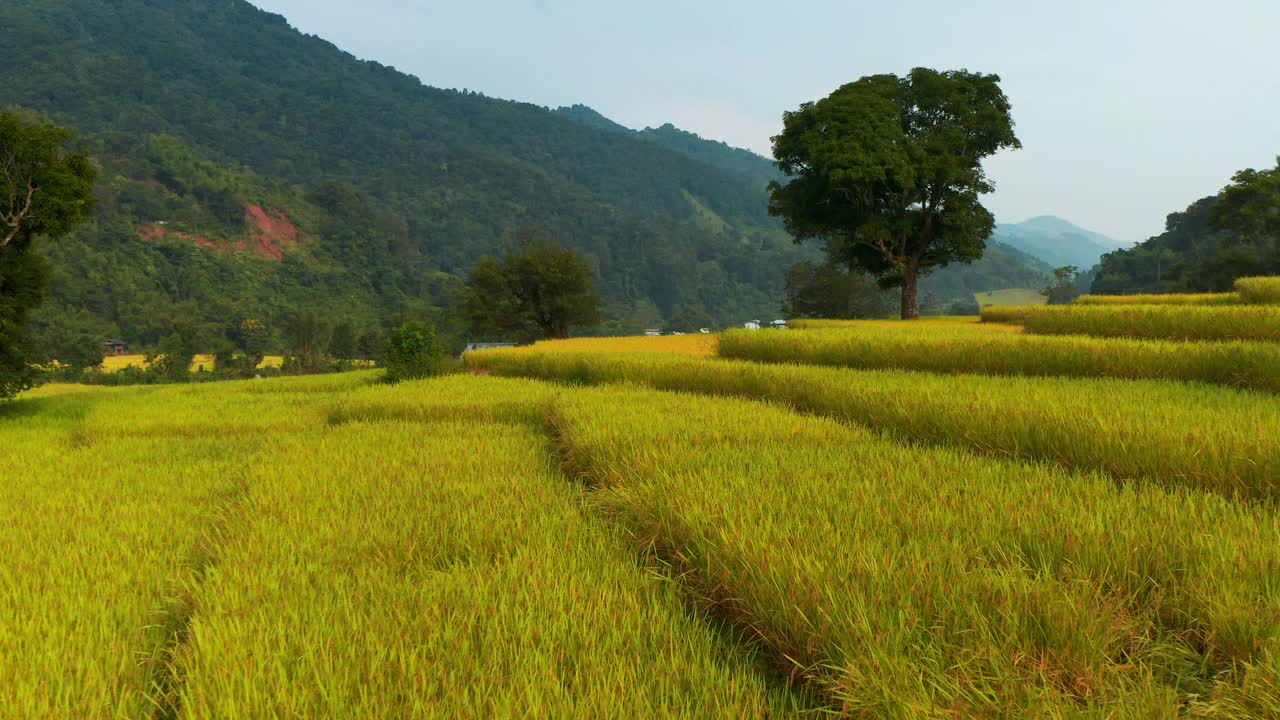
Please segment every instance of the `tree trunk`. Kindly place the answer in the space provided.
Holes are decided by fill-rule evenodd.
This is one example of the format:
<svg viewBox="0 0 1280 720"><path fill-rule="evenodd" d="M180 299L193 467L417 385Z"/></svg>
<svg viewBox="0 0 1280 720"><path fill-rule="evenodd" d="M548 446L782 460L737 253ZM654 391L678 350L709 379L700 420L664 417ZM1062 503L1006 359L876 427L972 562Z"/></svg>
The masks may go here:
<svg viewBox="0 0 1280 720"><path fill-rule="evenodd" d="M901 306L901 318L905 320L914 320L919 319L918 288L918 269L911 264L903 268Z"/></svg>

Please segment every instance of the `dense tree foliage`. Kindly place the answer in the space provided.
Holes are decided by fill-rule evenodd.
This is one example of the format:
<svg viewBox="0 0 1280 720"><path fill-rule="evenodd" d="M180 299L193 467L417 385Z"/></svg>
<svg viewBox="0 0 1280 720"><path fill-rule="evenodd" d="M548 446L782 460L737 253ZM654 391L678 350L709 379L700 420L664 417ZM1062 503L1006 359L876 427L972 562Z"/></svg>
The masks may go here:
<svg viewBox="0 0 1280 720"><path fill-rule="evenodd" d="M803 262L797 264L788 272L782 311L787 318L816 318L849 319L878 318L888 316L890 308L889 298L873 277L865 273L852 273L843 265L831 262L817 263Z"/></svg>
<svg viewBox="0 0 1280 720"><path fill-rule="evenodd" d="M443 369L443 350L437 338L435 330L428 322L412 321L402 325L389 334L386 340L382 363L386 370L386 380L393 382L428 377L440 373Z"/></svg>
<svg viewBox="0 0 1280 720"><path fill-rule="evenodd" d="M840 88L826 98L785 114L783 133L774 139L774 154L781 169L792 178L788 184L773 183L770 209L798 240L820 239L852 269L875 274L884 286L902 287L902 318L918 318L918 279L935 268L954 262L970 262L981 256L995 220L979 201L979 195L994 190L982 167L982 160L1002 149L1021 147L1014 133L1009 103L999 87L999 76L918 68L902 79L893 75L868 76Z"/></svg>
<svg viewBox="0 0 1280 720"><path fill-rule="evenodd" d="M1069 304L1082 294L1078 284L1079 269L1074 266L1064 266L1055 269L1052 283L1040 292L1047 298L1047 303L1051 305L1060 305Z"/></svg>
<svg viewBox="0 0 1280 720"><path fill-rule="evenodd" d="M89 216L94 200L92 190L98 171L86 154L67 150L71 135L65 128L8 110L0 112L0 399L5 399L30 386L34 372L31 366L37 359L28 334L27 321L29 314L44 298L46 287L46 265L33 249L37 239L58 240ZM85 357L77 353L77 361Z"/></svg>
<svg viewBox="0 0 1280 720"><path fill-rule="evenodd" d="M1165 292L1208 292L1229 290L1238 277L1280 274L1280 162L1279 158L1276 168L1268 170L1246 170L1236 174L1232 183L1218 195L1196 201L1183 211L1169 214L1165 232L1134 247L1105 255L1097 270L1090 291L1101 294L1119 294Z"/></svg>
<svg viewBox="0 0 1280 720"><path fill-rule="evenodd" d="M601 301L595 289L588 265L578 253L536 236L529 230L524 230L518 250L507 251L502 257L489 257L481 259L470 274L461 311L476 332L500 339L526 340L568 337L574 327L589 327L601 322Z"/></svg>

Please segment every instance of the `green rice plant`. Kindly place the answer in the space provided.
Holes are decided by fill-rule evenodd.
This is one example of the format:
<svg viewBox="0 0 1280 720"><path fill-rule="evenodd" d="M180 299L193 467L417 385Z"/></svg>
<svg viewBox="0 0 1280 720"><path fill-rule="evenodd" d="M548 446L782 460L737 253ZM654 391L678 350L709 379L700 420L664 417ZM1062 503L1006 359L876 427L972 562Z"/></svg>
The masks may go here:
<svg viewBox="0 0 1280 720"><path fill-rule="evenodd" d="M1245 302L1257 304L1280 304L1280 277L1250 277L1237 279L1235 283L1235 289Z"/></svg>
<svg viewBox="0 0 1280 720"><path fill-rule="evenodd" d="M198 609L175 671L183 717L499 718L778 717L790 713L789 695L773 688L720 633L687 614L680 586L637 565L637 556L612 529L582 512L582 488L561 476L531 411L547 404L554 389L536 383L454 376L436 381L357 391L334 405L330 427L297 433L283 439L249 479L242 518L224 537L216 567L197 590ZM468 419L470 411L489 405L509 408L525 402L529 413L490 412Z"/></svg>
<svg viewBox="0 0 1280 720"><path fill-rule="evenodd" d="M885 332L877 328L852 326L837 330L767 333L734 331L721 335L718 352L721 357L775 363L800 363L868 369L920 370L938 373L1126 378L1194 381L1269 392L1280 392L1280 344L1242 341L1200 343L1091 337L932 331L919 333Z"/></svg>
<svg viewBox="0 0 1280 720"><path fill-rule="evenodd" d="M1079 470L1099 470L1121 480L1143 480L1170 487L1189 486L1231 496L1271 501L1280 495L1280 408L1274 397L1202 385L1120 380L944 375L897 371L861 371L798 365L769 365L738 361L703 361L667 356L629 356L597 354L516 354L497 350L467 355L471 367L493 373L584 383L634 382L661 389L769 400L806 411L864 425L907 442L960 447L983 453L1049 462Z"/></svg>
<svg viewBox="0 0 1280 720"><path fill-rule="evenodd" d="M982 323L1021 324L1028 315L1045 306L1001 306L994 305L983 307L980 312L980 319Z"/></svg>
<svg viewBox="0 0 1280 720"><path fill-rule="evenodd" d="M1023 324L1026 332L1034 334L1079 335L1196 341L1216 341L1239 340L1274 342L1280 341L1280 307L1256 305L1216 306L1129 305L1111 306L1065 305L1038 308L1024 317Z"/></svg>
<svg viewBox="0 0 1280 720"><path fill-rule="evenodd" d="M887 718L950 717L1054 717L1177 718L1242 701L1274 708L1280 695L1254 667L1271 667L1280 620L1280 520L1271 509L1244 506L1216 495L1137 484L1120 487L1102 476L982 458L951 450L905 446L825 420L755 403L611 387L561 395L551 422L558 442L576 473L600 488L593 500L630 529L638 546L657 548L682 580L703 593L727 620L756 634L777 661L822 689L845 716Z"/></svg>
<svg viewBox="0 0 1280 720"><path fill-rule="evenodd" d="M1079 305L1237 305L1244 302L1238 293L1169 293L1163 294L1101 295L1085 294L1076 298L1073 303Z"/></svg>

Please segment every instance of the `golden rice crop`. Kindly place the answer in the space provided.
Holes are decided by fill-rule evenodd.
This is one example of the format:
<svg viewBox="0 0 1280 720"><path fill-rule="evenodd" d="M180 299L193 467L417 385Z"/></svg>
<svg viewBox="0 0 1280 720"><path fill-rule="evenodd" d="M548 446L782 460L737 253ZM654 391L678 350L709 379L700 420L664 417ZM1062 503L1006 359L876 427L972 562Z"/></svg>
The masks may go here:
<svg viewBox="0 0 1280 720"><path fill-rule="evenodd" d="M1159 340L964 332L942 328L919 333L885 332L873 326L849 326L834 330L798 330L779 333L732 331L721 336L718 353L721 357L777 363L801 363L869 369L919 370L942 373L969 373L1001 375L1100 377L1194 381L1280 393L1280 343L1234 341L1207 343L1187 343ZM959 327L1010 327L999 325L972 325Z"/></svg>
<svg viewBox="0 0 1280 720"><path fill-rule="evenodd" d="M152 716L155 688L173 638L188 612L187 595L190 581L210 562L209 540L230 497L234 496L264 443L252 437L201 436L169 438L81 431L79 423L91 408L120 401L120 393L86 392L23 399L0 414L0 432L6 448L0 457L0 657L6 679L0 685L0 715L16 718L107 718Z"/></svg>
<svg viewBox="0 0 1280 720"><path fill-rule="evenodd" d="M789 321L789 330L831 330L853 328L872 328L889 331L914 332L931 332L937 330L947 331L957 329L964 329L982 332L1018 332L1018 326L987 323L981 323L978 318L965 316L948 316L944 317L927 317L911 321L894 319L876 320L850 320L798 319Z"/></svg>
<svg viewBox="0 0 1280 720"><path fill-rule="evenodd" d="M1236 305L1244 302L1238 293L1168 293L1163 294L1099 295L1087 294L1077 297L1073 302L1080 305Z"/></svg>
<svg viewBox="0 0 1280 720"><path fill-rule="evenodd" d="M691 333L682 335L599 337L588 337L540 341L531 345L505 349L510 352L594 352L643 353L670 353L700 357L714 356L716 345L716 334Z"/></svg>
<svg viewBox="0 0 1280 720"><path fill-rule="evenodd" d="M898 371L863 371L796 365L768 365L738 361L596 354L514 354L496 350L467 356L471 367L495 373L584 383L635 382L661 389L772 400L803 410L865 425L908 442L957 446L984 453L1051 462L1079 470L1100 470L1120 479L1143 479L1167 486L1191 486L1227 495L1266 499L1280 497L1280 403L1270 396L1202 385L1123 380L947 375Z"/></svg>
<svg viewBox="0 0 1280 720"><path fill-rule="evenodd" d="M144 369L150 365L146 360L146 356L141 354L130 354L132 355L109 356L105 357L100 367L105 371L119 371L131 366ZM199 371L203 365L204 371L213 371L216 366L215 356L211 354L196 354L189 369L193 372ZM283 363L283 356L264 356L263 360L256 366L260 369L271 368L280 368Z"/></svg>
<svg viewBox="0 0 1280 720"><path fill-rule="evenodd" d="M751 650L689 615L681 587L645 568L611 529L583 512L579 487L560 476L536 421L555 388L500 379L457 376L419 385L373 386L371 372L336 376L69 392L45 389L0 409L0 433L17 453L0 455L0 619L0 716L23 717L780 717L791 712L791 693L771 687L751 663ZM522 412L472 417L477 409L522 404ZM410 405L420 408L415 419L401 415Z"/></svg>
<svg viewBox="0 0 1280 720"><path fill-rule="evenodd" d="M993 305L981 308L980 319L982 323L1015 324L1019 324L1023 322L1026 316L1043 306L999 306Z"/></svg>
<svg viewBox="0 0 1280 720"><path fill-rule="evenodd" d="M1237 279L1234 287L1245 302L1261 304L1280 304L1280 277L1251 277Z"/></svg>
<svg viewBox="0 0 1280 720"><path fill-rule="evenodd" d="M610 389L562 395L552 418L558 441L577 472L602 488L596 499L630 527L639 545L657 550L731 622L755 632L776 660L815 683L848 716L887 718L948 717L1049 717L1172 718L1214 711L1244 702L1280 708L1273 675L1280 610L1280 519L1269 509L1246 507L1214 495L1137 485L1118 486L1105 478L942 450L905 447L829 421L743 401Z"/></svg>
<svg viewBox="0 0 1280 720"><path fill-rule="evenodd" d="M1035 334L1078 335L1195 341L1215 341L1238 340L1273 342L1280 341L1280 307L1259 305L1212 306L1182 305L1062 305L1040 307L1027 314L1022 321L1026 332Z"/></svg>

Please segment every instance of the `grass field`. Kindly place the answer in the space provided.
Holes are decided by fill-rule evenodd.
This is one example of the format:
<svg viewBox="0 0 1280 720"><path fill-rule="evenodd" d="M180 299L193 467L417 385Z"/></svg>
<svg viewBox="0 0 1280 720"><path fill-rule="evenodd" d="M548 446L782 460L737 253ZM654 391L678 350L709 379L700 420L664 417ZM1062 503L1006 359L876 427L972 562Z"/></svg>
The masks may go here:
<svg viewBox="0 0 1280 720"><path fill-rule="evenodd" d="M993 305L1003 306L1018 305L1038 305L1045 304L1048 298L1037 289L1023 288L1016 288L980 293L976 293L974 297L979 306L983 308Z"/></svg>
<svg viewBox="0 0 1280 720"><path fill-rule="evenodd" d="M375 372L162 386L44 386L0 407L0 717L26 718L338 717L343 718L1280 718L1280 413L1274 343L1135 340L1025 334L1018 325L964 319L796 323L806 329L642 338L589 338L467 353L470 373L386 386Z"/></svg>

